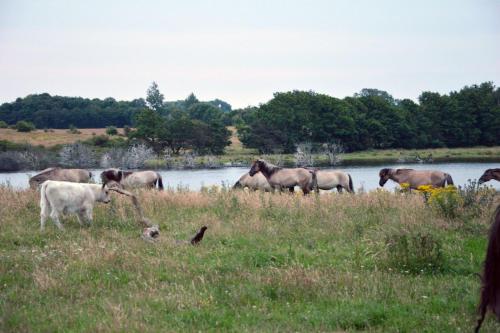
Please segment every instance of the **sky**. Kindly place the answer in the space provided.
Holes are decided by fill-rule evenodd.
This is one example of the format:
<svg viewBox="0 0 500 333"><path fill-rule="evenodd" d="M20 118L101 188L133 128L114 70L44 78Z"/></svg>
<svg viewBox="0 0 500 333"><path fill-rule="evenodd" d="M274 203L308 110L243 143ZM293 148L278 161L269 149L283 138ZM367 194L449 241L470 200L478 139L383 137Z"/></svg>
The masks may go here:
<svg viewBox="0 0 500 333"><path fill-rule="evenodd" d="M235 108L266 103L276 91L311 90L341 98L352 95L364 88L375 88L387 91L395 97L417 99L422 91L450 92L468 85L491 81L497 86L500 82L500 0L432 0L406 1L396 0L306 1L290 0L155 1L0 0L0 104L30 94L47 92L54 95L130 100L143 97L152 81L156 81L166 100L185 99L192 91L200 100L223 99Z"/></svg>

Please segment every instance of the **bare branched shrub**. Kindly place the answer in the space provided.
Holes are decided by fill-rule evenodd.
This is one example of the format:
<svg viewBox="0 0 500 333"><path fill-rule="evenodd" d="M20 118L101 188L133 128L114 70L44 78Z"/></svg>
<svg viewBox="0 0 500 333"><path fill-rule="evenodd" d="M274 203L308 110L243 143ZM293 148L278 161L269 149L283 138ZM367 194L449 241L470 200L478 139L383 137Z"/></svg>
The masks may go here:
<svg viewBox="0 0 500 333"><path fill-rule="evenodd" d="M92 149L87 146L77 142L77 143L66 145L60 150L59 155L59 164L65 167L69 167L90 168L97 166L97 160L96 155Z"/></svg>
<svg viewBox="0 0 500 333"><path fill-rule="evenodd" d="M301 143L297 145L296 149L296 153L294 155L295 160L295 164L299 167L311 166L311 168L314 164L314 159L312 151L313 151L313 147L312 143L308 142L304 142L306 143Z"/></svg>
<svg viewBox="0 0 500 333"><path fill-rule="evenodd" d="M211 168L219 168L221 165L220 161L218 160L216 156L212 155L205 155L204 158L204 162L203 160L204 167Z"/></svg>
<svg viewBox="0 0 500 333"><path fill-rule="evenodd" d="M154 158L154 153L152 149L143 144L138 144L130 146L127 150L120 148L114 148L109 151L102 156L100 162L100 166L103 168L115 167L127 169L138 169L144 166L146 161Z"/></svg>
<svg viewBox="0 0 500 333"><path fill-rule="evenodd" d="M345 150L342 144L338 141L333 141L331 142L323 143L322 146L324 154L326 154L329 160L331 166L332 165L339 165L342 160L342 156L341 156L345 151Z"/></svg>
<svg viewBox="0 0 500 333"><path fill-rule="evenodd" d="M123 168L134 169L142 168L147 160L154 158L155 154L151 148L143 144L134 145L129 147L124 158L123 163Z"/></svg>
<svg viewBox="0 0 500 333"><path fill-rule="evenodd" d="M194 152L185 152L182 156L182 166L185 168L195 168L196 166L196 160L197 154Z"/></svg>

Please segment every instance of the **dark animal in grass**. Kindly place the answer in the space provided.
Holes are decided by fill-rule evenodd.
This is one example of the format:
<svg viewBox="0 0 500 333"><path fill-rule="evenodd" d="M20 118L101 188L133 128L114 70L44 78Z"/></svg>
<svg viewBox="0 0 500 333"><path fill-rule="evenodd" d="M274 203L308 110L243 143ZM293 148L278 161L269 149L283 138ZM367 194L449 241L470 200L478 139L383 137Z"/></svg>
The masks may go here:
<svg viewBox="0 0 500 333"><path fill-rule="evenodd" d="M493 179L497 181L500 181L500 168L496 168L494 169L487 169L479 179L479 184L489 181Z"/></svg>
<svg viewBox="0 0 500 333"><path fill-rule="evenodd" d="M203 226L198 232L191 240L190 243L193 245L198 245L201 240L203 239L205 231L207 230L207 226Z"/></svg>
<svg viewBox="0 0 500 333"><path fill-rule="evenodd" d="M184 240L177 240L174 242L178 245L185 245L190 244L194 246L197 246L201 242L208 227L206 226L202 226L192 239L188 241Z"/></svg>
<svg viewBox="0 0 500 333"><path fill-rule="evenodd" d="M500 206L498 206L495 215L495 220L492 225L490 231L489 238L484 265L484 270L482 276L482 284L479 308L480 317L478 320L475 330L476 333L479 331L488 309L494 313L498 320L500 320Z"/></svg>

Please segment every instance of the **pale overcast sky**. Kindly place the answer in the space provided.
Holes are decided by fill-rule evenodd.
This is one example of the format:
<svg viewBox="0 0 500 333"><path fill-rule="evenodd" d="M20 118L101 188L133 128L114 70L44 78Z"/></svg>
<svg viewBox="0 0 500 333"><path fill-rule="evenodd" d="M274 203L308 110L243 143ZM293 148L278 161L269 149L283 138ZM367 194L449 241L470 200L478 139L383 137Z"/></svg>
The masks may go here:
<svg viewBox="0 0 500 333"><path fill-rule="evenodd" d="M44 1L0 0L0 104L29 94L46 92L57 95L125 99L144 97L151 82L156 81L167 100L183 99L192 91L202 100L221 98L236 107L265 103L276 91L311 90L339 97L349 96L366 87L386 90L398 98L408 97L415 99L424 90L446 93L464 86L487 81L500 82L500 0L363 1L255 1L150 1L48 0Z"/></svg>

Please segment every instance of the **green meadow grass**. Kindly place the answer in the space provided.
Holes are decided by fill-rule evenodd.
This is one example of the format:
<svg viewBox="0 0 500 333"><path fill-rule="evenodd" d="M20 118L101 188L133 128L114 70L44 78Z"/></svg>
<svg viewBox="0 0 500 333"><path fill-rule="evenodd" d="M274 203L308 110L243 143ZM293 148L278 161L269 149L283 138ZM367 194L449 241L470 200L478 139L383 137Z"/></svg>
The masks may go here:
<svg viewBox="0 0 500 333"><path fill-rule="evenodd" d="M49 219L44 233L39 231L38 193L31 191L16 191L3 187L0 192L0 332L59 332L230 331L247 332L280 331L465 332L470 332L474 326L480 285L478 276L485 251L493 207L487 207L474 217L463 214L454 220L446 219L425 204L420 196L382 192L351 195L328 194L308 197L262 193L206 191L202 193L184 192L140 192L139 197L147 216L160 226L161 234L157 243L147 243L139 237L141 229L136 225L133 207L127 198L116 195L109 205L97 205L92 227L80 227L74 217L64 219L65 232L58 231ZM209 226L204 240L196 247L176 242L189 239L203 224ZM500 327L490 315L483 326L484 332L498 331Z"/></svg>

